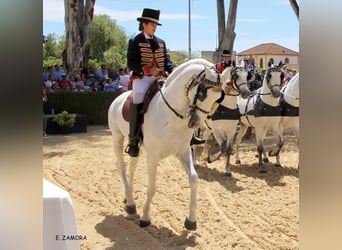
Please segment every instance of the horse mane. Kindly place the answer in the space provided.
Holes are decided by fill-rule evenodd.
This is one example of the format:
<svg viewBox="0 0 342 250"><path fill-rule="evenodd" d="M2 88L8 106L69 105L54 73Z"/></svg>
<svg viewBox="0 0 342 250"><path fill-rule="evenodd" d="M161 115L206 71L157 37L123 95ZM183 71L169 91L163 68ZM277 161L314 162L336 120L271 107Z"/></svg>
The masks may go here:
<svg viewBox="0 0 342 250"><path fill-rule="evenodd" d="M200 58L194 58L196 59L192 59L185 62L176 67L176 68L169 76L166 81L164 85L165 87L169 85L172 81L173 83L174 78L180 74L182 72L188 67L192 65L203 65L205 69L205 67L211 68L209 67L214 67L216 66L212 63L204 59Z"/></svg>

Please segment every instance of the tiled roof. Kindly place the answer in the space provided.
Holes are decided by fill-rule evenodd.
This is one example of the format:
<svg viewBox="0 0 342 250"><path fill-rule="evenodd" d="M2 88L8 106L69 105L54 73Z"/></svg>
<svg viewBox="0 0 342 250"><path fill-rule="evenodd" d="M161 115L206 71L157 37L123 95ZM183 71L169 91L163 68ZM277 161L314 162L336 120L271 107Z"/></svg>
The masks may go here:
<svg viewBox="0 0 342 250"><path fill-rule="evenodd" d="M279 45L275 43L264 43L251 48L246 50L239 53L238 52L238 56L251 55L262 55L266 54L271 55L299 55L299 53L295 51Z"/></svg>

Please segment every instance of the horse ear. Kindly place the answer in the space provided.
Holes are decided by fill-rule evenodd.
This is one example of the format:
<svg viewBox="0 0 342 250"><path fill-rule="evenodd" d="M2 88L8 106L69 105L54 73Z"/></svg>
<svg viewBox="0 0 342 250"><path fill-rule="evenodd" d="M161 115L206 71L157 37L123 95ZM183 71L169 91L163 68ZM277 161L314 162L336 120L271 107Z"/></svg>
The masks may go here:
<svg viewBox="0 0 342 250"><path fill-rule="evenodd" d="M205 66L204 65L205 69L205 75L209 75L210 73L209 68Z"/></svg>
<svg viewBox="0 0 342 250"><path fill-rule="evenodd" d="M232 66L235 67L236 67L236 63L234 59L232 62Z"/></svg>

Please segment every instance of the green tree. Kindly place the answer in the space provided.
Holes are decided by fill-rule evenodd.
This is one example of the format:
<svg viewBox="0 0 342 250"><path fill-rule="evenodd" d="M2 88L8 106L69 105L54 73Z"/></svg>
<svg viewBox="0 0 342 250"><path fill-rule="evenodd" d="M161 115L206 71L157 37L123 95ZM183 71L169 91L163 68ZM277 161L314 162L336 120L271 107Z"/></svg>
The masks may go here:
<svg viewBox="0 0 342 250"><path fill-rule="evenodd" d="M47 34L47 36L45 36L45 40L43 46L43 67L45 68L48 66L57 65L55 64L61 65L62 63L62 53L64 49L65 45L65 38L63 37L59 38L55 33L51 34Z"/></svg>
<svg viewBox="0 0 342 250"><path fill-rule="evenodd" d="M45 41L43 45L43 59L48 59L48 57L56 57L57 53L56 49L57 47L57 36L54 32L53 34L49 34L45 37Z"/></svg>
<svg viewBox="0 0 342 250"><path fill-rule="evenodd" d="M178 66L184 62L185 62L185 61L188 56L186 51L181 52L179 51L172 51L174 52L169 52L170 57L172 62L177 66Z"/></svg>
<svg viewBox="0 0 342 250"><path fill-rule="evenodd" d="M95 15L92 24L92 34L90 40L90 54L92 58L104 63L110 66L120 67L124 67L126 65L127 37L125 33L124 29L116 25L116 21L112 19L107 15Z"/></svg>

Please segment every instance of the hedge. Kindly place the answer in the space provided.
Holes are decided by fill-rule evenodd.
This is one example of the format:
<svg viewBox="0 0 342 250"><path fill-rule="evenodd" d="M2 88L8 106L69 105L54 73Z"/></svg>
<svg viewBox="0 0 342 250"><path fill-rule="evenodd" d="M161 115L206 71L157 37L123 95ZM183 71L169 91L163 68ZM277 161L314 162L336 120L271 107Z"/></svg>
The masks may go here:
<svg viewBox="0 0 342 250"><path fill-rule="evenodd" d="M87 115L88 119L88 123L91 125L107 125L108 120L107 117L108 108L115 98L123 92L118 91L114 92L82 92L84 93L71 92L47 93L48 101L43 104L43 112L46 114L51 114L53 109L55 114L59 113L65 110L70 113L74 113L82 115Z"/></svg>

